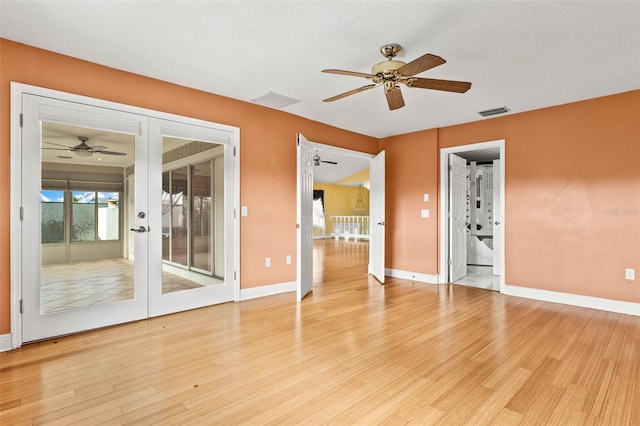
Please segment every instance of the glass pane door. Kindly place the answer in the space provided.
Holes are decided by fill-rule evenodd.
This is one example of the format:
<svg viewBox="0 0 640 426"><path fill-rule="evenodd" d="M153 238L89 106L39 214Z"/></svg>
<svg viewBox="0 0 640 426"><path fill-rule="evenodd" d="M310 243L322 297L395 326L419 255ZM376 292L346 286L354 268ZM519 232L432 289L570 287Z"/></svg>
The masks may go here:
<svg viewBox="0 0 640 426"><path fill-rule="evenodd" d="M100 117L101 109L66 102L29 96L30 102L25 102L25 125L23 137L23 159L40 158L39 165L23 164L23 195L25 214L23 230L23 287L25 310L23 325L23 341L30 341L145 317L147 313L146 279L145 268L146 241L139 241L142 258L139 265L134 255L135 244L129 244L130 236L128 213L135 211L146 211L145 200L127 182L133 180L138 160L146 161L145 143L140 134L122 132L122 117L103 117L104 125L98 128L84 124L81 117L88 109ZM111 122L118 131L106 130ZM65 121L59 116L66 113L68 117Z"/></svg>
<svg viewBox="0 0 640 426"><path fill-rule="evenodd" d="M151 280L151 311L161 314L233 300L233 281L225 276L225 265L228 260L226 248L225 216L231 209L225 198L226 170L225 160L229 160L230 152L225 138L210 130L184 124L170 123L153 120L150 129L153 147L157 146L158 152L150 154L158 160L152 165L152 182L158 182L158 203L162 212L160 221L161 233L158 255L151 254L152 259L159 259L152 267L158 278ZM153 282L162 282L161 288L153 289Z"/></svg>

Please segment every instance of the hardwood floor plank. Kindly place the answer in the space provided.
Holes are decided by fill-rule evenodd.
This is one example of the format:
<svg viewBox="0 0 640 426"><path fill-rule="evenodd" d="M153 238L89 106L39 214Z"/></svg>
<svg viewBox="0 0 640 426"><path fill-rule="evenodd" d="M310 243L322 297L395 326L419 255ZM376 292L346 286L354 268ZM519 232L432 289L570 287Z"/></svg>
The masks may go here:
<svg viewBox="0 0 640 426"><path fill-rule="evenodd" d="M165 425L208 424L287 425L354 424L476 424L573 424L639 425L640 417L640 318L502 295L491 291L457 285L430 285L390 277L383 286L367 273L367 243L323 240L315 242L316 267L313 291L299 304L291 293L214 306L59 338L28 345L14 351L0 353L0 425L39 424L161 424Z"/></svg>

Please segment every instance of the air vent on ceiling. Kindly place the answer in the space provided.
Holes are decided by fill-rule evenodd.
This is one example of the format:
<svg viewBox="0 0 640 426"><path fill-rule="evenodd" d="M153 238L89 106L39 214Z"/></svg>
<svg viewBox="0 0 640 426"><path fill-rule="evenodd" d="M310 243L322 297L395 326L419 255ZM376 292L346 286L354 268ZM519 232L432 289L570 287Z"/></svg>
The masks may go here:
<svg viewBox="0 0 640 426"><path fill-rule="evenodd" d="M252 100L251 101L258 104L275 108L281 108L300 102L300 100L283 95L273 92L269 91L266 95Z"/></svg>
<svg viewBox="0 0 640 426"><path fill-rule="evenodd" d="M489 109L491 110L480 111L479 114L484 117L489 116L500 114L501 114L511 111L506 107L499 107L501 108Z"/></svg>

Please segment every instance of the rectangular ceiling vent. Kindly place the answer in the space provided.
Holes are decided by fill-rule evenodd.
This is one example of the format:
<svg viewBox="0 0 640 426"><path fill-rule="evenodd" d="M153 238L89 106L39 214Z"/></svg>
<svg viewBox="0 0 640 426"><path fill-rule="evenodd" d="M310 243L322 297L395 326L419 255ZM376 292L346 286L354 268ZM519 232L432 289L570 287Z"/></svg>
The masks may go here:
<svg viewBox="0 0 640 426"><path fill-rule="evenodd" d="M489 116L500 114L501 114L511 111L506 107L499 107L501 108L489 109L491 110L480 111L479 114L484 117Z"/></svg>
<svg viewBox="0 0 640 426"><path fill-rule="evenodd" d="M266 95L252 100L251 101L258 104L275 108L281 108L300 102L300 100L283 95L270 91Z"/></svg>

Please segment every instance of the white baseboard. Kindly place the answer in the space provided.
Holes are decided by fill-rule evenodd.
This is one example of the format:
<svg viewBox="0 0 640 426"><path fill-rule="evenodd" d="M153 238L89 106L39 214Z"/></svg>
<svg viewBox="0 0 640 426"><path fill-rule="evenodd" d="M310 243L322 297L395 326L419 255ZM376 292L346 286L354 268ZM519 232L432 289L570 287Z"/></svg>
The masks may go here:
<svg viewBox="0 0 640 426"><path fill-rule="evenodd" d="M551 291L510 285L505 284L501 292L502 294L538 300L606 311L636 316L640 316L640 303L629 302L565 293ZM432 275L387 268L384 273L387 276L432 284L445 284L438 275Z"/></svg>
<svg viewBox="0 0 640 426"><path fill-rule="evenodd" d="M594 309L618 313L636 316L640 316L640 303L636 303L572 294L558 292L546 290L523 287L508 285L504 285L502 292L503 294L532 299L581 307Z"/></svg>
<svg viewBox="0 0 640 426"><path fill-rule="evenodd" d="M413 272L401 270L386 268L385 271L385 275L387 276L415 281L432 284L438 284L439 282L438 275L433 275Z"/></svg>
<svg viewBox="0 0 640 426"><path fill-rule="evenodd" d="M246 300L289 292L295 292L297 288L296 281L291 282L269 285L249 288L240 290L240 300Z"/></svg>
<svg viewBox="0 0 640 426"><path fill-rule="evenodd" d="M3 334L5 335L0 335L0 352L3 352L8 351L12 349L12 339L11 334Z"/></svg>

